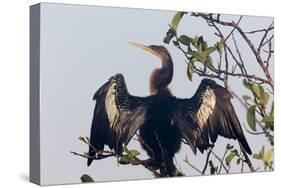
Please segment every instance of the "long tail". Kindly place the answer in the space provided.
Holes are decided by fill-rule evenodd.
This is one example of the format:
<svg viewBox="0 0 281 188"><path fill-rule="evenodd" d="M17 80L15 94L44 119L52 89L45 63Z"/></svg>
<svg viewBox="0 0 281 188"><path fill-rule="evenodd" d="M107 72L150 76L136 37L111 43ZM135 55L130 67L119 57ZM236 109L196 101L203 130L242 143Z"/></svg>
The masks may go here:
<svg viewBox="0 0 281 188"><path fill-rule="evenodd" d="M176 172L176 168L173 162L173 159L168 159L166 162L167 173L169 177L173 177L177 175Z"/></svg>

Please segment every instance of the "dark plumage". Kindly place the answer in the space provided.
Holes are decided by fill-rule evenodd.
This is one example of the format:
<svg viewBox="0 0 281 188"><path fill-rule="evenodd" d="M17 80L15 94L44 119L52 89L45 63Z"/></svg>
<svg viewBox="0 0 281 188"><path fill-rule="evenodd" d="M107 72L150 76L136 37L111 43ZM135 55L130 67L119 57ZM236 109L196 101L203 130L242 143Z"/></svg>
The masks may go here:
<svg viewBox="0 0 281 188"><path fill-rule="evenodd" d="M107 145L118 154L122 154L122 144L127 145L133 136L139 131L142 146L151 158L150 163L163 173L165 172L170 176L179 175L174 165L173 160L175 153L179 151L182 139L190 146L195 154L197 149L202 152L212 145L217 139L218 135L228 138L237 139L247 153L251 154L251 150L247 142L234 109L230 101L231 95L226 89L219 85L215 81L208 79L203 79L193 97L188 99L180 99L173 96L168 88L173 76L173 65L171 57L166 48L162 46L145 46L140 44L132 43L136 46L144 49L160 57L162 61L162 67L153 71L150 80L150 86L151 96L145 97L137 97L129 94L122 74L117 74L109 79L103 86L98 89L93 98L96 102L92 124L90 142L98 150L103 150L105 145ZM89 147L89 156L99 155L92 147ZM88 159L88 166L91 164L93 159Z"/></svg>

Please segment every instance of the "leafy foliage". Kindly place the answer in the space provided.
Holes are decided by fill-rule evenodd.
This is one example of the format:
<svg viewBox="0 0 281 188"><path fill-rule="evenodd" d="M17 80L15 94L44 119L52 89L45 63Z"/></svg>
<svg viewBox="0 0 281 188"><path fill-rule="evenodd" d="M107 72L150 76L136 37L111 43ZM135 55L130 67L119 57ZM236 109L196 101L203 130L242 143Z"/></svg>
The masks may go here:
<svg viewBox="0 0 281 188"><path fill-rule="evenodd" d="M252 97L244 94L243 98L245 102L248 106L247 113L247 118L248 124L252 131L256 132L257 130L256 125L258 124L262 130L266 133L266 135L270 141L270 144L273 145L273 135L271 135L271 133L274 129L274 102L272 102L270 110L269 107L269 101L270 95L269 93L265 91L264 87L262 85L258 84L251 83L244 79L243 82L244 87L248 89L252 94ZM258 114L260 118L260 122L257 122L257 118L256 115Z"/></svg>
<svg viewBox="0 0 281 188"><path fill-rule="evenodd" d="M180 21L184 14L183 12L177 12L173 18L172 21L171 26L174 31L177 31L177 28L180 22Z"/></svg>
<svg viewBox="0 0 281 188"><path fill-rule="evenodd" d="M95 181L91 178L93 177L91 177L87 174L85 174L80 177L82 183L88 183L93 182Z"/></svg>
<svg viewBox="0 0 281 188"><path fill-rule="evenodd" d="M163 41L165 43L169 44L171 40L175 35L176 34L174 30L175 29L170 28L167 32L165 37Z"/></svg>
<svg viewBox="0 0 281 188"><path fill-rule="evenodd" d="M238 152L235 148L234 150L231 150L231 151L227 157L225 159L226 165L228 165L229 166L232 160L235 156L238 156Z"/></svg>
<svg viewBox="0 0 281 188"><path fill-rule="evenodd" d="M256 131L256 117L255 115L256 105L252 105L248 108L247 113L247 120L250 128L254 131Z"/></svg>
<svg viewBox="0 0 281 188"><path fill-rule="evenodd" d="M269 149L266 153L265 151L265 147L263 146L261 150L260 149L259 153L253 155L253 159L254 158L263 162L264 164L264 168L265 170L273 165L273 161L271 161L271 160L273 153L274 148L273 150L273 148Z"/></svg>
<svg viewBox="0 0 281 188"><path fill-rule="evenodd" d="M173 45L183 53L187 67L186 72L188 79L192 82L194 75L219 79L227 86L229 76L243 80L243 84L246 90L250 91L251 95L241 95L241 102L245 106L247 111L246 118L249 129L247 133L259 136L264 136L268 139L269 143L273 146L274 114L274 102L270 100L273 96L273 83L268 67L269 61L273 52L268 52L264 55L261 54L262 50L257 51L251 47L250 52L252 51L257 62L257 66L261 68L265 75L265 79L254 74L250 74L251 70L248 70L244 64L239 47L233 33L238 30L238 32L250 47L252 42L243 31L238 24L233 21L228 22L220 20L220 15L216 15L199 13L187 13L177 12L172 20L163 42L169 44L173 39ZM210 46L203 36L190 36L185 33L179 33L179 29L180 23L185 15L200 17L208 23L208 26L213 27L216 31L215 35L219 37L218 41ZM244 163L251 165L247 156L243 156L243 152L235 149L233 145L227 144L224 155L221 158L219 171L214 164L214 161L210 160L208 162L211 174L220 173L222 166L228 174L231 162L236 159L236 165L241 165L243 170ZM259 154L252 155L254 158L263 160L265 168L273 168L270 159L273 153L273 147L265 154L262 150ZM225 37L217 25L226 26L224 25L232 26L233 30ZM236 65L229 69L229 56ZM234 50L232 49L233 45L228 44L232 35L234 46ZM268 42L269 49L271 49L271 38ZM192 166L186 157L185 162ZM268 56L265 60L261 61L264 56ZM267 30L273 29L273 24ZM264 38L269 34L266 31ZM217 60L213 60L214 57L220 58ZM260 39L262 45L264 39ZM241 70L237 74L237 70ZM239 99L239 95L235 96ZM264 46L258 47L263 48Z"/></svg>
<svg viewBox="0 0 281 188"><path fill-rule="evenodd" d="M210 175L211 173L212 175L217 173L218 169L218 166L215 167L211 159L209 162L210 171Z"/></svg>
<svg viewBox="0 0 281 188"><path fill-rule="evenodd" d="M223 50L224 40L225 39L222 39L215 44L214 44L210 46L208 45L207 41L204 40L203 36L196 36L191 37L184 34L183 34L178 37L177 30L179 23L181 19L185 13L179 12L178 11L172 20L170 27L166 34L165 39L164 37L163 42L169 44L173 38L177 39L173 41L173 43L176 47L180 47L180 45L183 45L185 50L184 52L188 62L187 73L189 80L192 81L192 75L195 69L194 63L200 63L207 68L211 69L212 71L213 67L214 69L213 62L211 55L214 51L221 55Z"/></svg>
<svg viewBox="0 0 281 188"><path fill-rule="evenodd" d="M131 164L135 158L136 156L140 155L140 152L134 149L130 150L125 146L123 146L123 150L126 154L120 157L118 161L120 163L118 164L124 165Z"/></svg>

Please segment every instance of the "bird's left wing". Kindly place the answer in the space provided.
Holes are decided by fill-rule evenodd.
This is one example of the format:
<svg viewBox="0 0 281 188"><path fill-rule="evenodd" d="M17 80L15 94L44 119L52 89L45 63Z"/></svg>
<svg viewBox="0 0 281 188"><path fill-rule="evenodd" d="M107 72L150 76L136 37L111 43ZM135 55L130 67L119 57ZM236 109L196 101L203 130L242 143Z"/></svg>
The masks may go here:
<svg viewBox="0 0 281 188"><path fill-rule="evenodd" d="M208 79L203 79L193 97L189 99L181 99L175 98L173 104L173 119L176 125L180 130L182 137L190 146L195 153L197 148L202 152L209 147L217 140L218 135L228 138L233 139L238 139L239 142L248 153L251 154L251 150L243 133L240 123L233 107L230 100L232 96L226 89L219 85L215 81Z"/></svg>
<svg viewBox="0 0 281 188"><path fill-rule="evenodd" d="M147 98L143 97L136 97L129 94L126 85L124 78L122 74L117 74L112 77L102 86L98 89L93 98L96 102L92 123L90 140L89 153L90 156L96 156L97 151L101 151L104 149L104 145L108 145L110 149L113 149L117 154L121 154L123 149L123 144L127 145L128 143L138 130L144 123L146 118L147 106ZM88 158L88 167L91 163L92 159Z"/></svg>

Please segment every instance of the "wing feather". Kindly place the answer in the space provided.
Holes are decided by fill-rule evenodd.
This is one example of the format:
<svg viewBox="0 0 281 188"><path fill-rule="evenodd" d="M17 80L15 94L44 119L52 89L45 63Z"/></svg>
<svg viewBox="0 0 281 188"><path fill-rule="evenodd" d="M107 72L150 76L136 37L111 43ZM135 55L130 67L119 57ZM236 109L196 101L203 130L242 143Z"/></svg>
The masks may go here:
<svg viewBox="0 0 281 188"><path fill-rule="evenodd" d="M219 85L215 81L208 79L203 79L196 92L192 98L188 99L176 99L174 102L174 108L175 108L173 116L176 121L176 125L181 131L182 137L191 147L195 153L197 148L202 152L216 142L218 135L228 138L233 139L237 139L244 149L250 154L252 153L247 141L243 133L240 123L233 107L230 100L232 96L226 89Z"/></svg>
<svg viewBox="0 0 281 188"><path fill-rule="evenodd" d="M110 149L114 150L117 154L121 154L123 149L123 144L127 145L131 139L142 125L144 124L146 118L147 104L147 98L136 97L129 94L126 86L124 78L122 74L117 74L112 77L102 86L98 89L93 98L96 102L93 118L91 132L90 140L91 146L89 146L89 156L95 156L97 152L96 150L104 150L104 145L108 145ZM88 167L93 160L88 158Z"/></svg>

